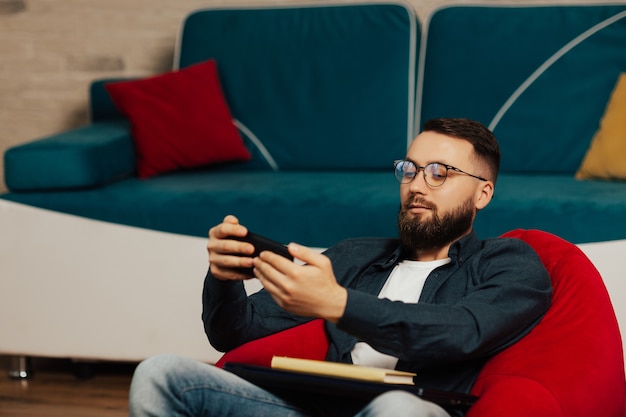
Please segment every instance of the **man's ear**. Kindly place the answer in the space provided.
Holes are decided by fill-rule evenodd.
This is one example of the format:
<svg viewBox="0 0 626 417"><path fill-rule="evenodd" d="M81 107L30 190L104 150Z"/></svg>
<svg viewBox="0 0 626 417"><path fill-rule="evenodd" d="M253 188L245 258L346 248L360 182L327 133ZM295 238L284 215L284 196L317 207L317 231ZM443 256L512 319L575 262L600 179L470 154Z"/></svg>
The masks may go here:
<svg viewBox="0 0 626 417"><path fill-rule="evenodd" d="M494 193L494 185L492 181L482 181L477 188L476 193L475 206L478 211L484 208L488 205L492 198Z"/></svg>

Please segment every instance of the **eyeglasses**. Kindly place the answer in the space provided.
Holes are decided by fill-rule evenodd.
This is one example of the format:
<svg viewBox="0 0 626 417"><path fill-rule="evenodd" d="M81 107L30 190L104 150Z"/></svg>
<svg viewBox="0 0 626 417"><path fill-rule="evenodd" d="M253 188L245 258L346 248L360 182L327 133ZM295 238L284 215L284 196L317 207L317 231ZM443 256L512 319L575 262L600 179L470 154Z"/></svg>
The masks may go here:
<svg viewBox="0 0 626 417"><path fill-rule="evenodd" d="M443 185L447 178L448 174L448 170L452 170L458 173L464 174L483 181L488 181L487 179L471 174L453 166L437 162L430 163L425 166L418 166L413 162L409 160L394 160L395 176L399 183L406 184L412 182L420 171L422 169L425 181L430 187L439 187Z"/></svg>

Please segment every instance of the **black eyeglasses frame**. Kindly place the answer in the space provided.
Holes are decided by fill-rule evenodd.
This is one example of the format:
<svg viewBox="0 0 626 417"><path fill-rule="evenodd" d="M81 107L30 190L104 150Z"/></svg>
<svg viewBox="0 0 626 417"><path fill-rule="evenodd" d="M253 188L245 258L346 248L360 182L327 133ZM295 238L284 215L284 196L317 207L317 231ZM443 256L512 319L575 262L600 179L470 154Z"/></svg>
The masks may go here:
<svg viewBox="0 0 626 417"><path fill-rule="evenodd" d="M424 166L419 166L414 162L405 158L400 160L394 160L394 172L395 176L399 183L403 184L407 184L412 182L420 171L423 171L424 180L430 187L435 188L441 187L444 184L448 177L448 171L452 170L458 173L467 175L482 181L488 181L487 179L473 174L471 174L451 165L438 162L432 162ZM430 184L428 180L429 176L427 176L426 172L426 168L433 165L438 165L442 166L446 168L446 173L444 178L441 184L435 185ZM404 181L400 178L398 178L397 172L397 168L399 164L407 162L411 164L416 168L415 176L408 181Z"/></svg>

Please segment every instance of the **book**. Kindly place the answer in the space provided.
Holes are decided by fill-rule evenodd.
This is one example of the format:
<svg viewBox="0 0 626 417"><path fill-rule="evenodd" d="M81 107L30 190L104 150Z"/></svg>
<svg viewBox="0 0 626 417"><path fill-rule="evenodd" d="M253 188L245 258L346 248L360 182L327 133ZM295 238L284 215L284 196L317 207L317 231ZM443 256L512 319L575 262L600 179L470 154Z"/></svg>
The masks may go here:
<svg viewBox="0 0 626 417"><path fill-rule="evenodd" d="M476 401L477 397L463 393L438 390L405 384L394 384L312 374L296 371L284 370L262 366L231 362L224 363L224 369L245 379L278 395L316 396L322 401L348 400L362 408L375 397L386 392L394 390L401 390L420 397L428 401L434 402L447 409L459 409L466 410Z"/></svg>
<svg viewBox="0 0 626 417"><path fill-rule="evenodd" d="M324 376L390 384L395 384L414 385L414 381L415 373L381 368L362 366L350 364L325 361L278 356L273 356L270 366L274 369L299 372L314 375Z"/></svg>

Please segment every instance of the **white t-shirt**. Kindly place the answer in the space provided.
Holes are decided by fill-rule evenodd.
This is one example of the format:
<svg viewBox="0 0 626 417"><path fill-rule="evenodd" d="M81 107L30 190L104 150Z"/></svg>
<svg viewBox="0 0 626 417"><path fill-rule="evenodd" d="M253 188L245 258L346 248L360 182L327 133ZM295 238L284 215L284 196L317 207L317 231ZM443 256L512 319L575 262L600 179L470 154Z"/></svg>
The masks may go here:
<svg viewBox="0 0 626 417"><path fill-rule="evenodd" d="M450 258L440 259L442 260L428 261L415 261L405 260L399 263L393 270L380 292L377 298L386 298L392 301L401 301L407 303L417 303L422 291L426 280L431 271L438 267L446 264L450 262ZM399 358L378 352L365 342L357 342L351 353L352 359L354 364L365 366L371 366L389 369L394 369Z"/></svg>

